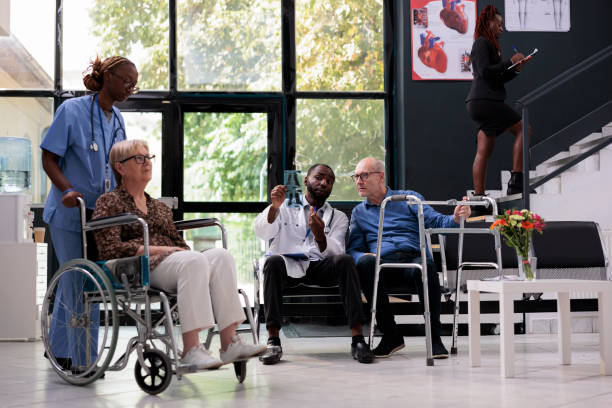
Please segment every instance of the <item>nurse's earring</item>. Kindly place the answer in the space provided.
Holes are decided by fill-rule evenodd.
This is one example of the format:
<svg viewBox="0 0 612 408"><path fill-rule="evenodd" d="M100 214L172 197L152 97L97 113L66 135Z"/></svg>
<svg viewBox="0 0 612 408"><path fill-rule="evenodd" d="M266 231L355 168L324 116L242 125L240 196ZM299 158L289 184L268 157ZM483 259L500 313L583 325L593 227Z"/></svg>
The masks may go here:
<svg viewBox="0 0 612 408"><path fill-rule="evenodd" d="M90 145L90 147L89 147L91 151L97 152L98 150L98 146L96 142L94 140Z"/></svg>

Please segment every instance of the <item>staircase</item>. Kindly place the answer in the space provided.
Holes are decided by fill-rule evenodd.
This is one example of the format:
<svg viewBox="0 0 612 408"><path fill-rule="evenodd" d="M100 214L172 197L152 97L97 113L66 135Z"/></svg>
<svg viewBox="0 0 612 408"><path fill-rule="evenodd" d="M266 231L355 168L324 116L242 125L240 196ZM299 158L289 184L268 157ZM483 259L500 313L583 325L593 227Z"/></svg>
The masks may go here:
<svg viewBox="0 0 612 408"><path fill-rule="evenodd" d="M612 257L612 143L534 190L537 192L530 195L531 210L542 216L547 220L562 221L594 221L599 224L606 244L606 252L609 258ZM543 162L530 172L530 179L532 183L559 167L567 163L594 146L612 138L612 121L602 128L601 132L592 133L570 146L569 150L560 153ZM486 193L497 200L501 211L506 208L522 208L521 195L507 196L505 192L510 175L510 171L501 171L501 190L487 190Z"/></svg>

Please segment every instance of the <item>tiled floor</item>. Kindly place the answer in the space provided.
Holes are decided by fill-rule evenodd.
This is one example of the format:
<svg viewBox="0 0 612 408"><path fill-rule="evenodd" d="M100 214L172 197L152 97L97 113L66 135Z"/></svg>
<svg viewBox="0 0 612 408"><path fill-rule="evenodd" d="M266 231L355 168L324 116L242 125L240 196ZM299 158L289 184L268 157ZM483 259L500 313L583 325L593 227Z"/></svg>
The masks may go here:
<svg viewBox="0 0 612 408"><path fill-rule="evenodd" d="M460 337L459 355L445 360L436 360L435 367L425 367L424 338L405 338L407 347L391 358L377 361L369 365L361 365L349 357L349 337L308 338L283 338L284 362L275 366L263 366L256 360L249 361L247 377L243 384L237 384L232 367L185 376L181 381L173 380L169 388L159 396L149 396L139 389L133 378L134 355L125 371L107 373L106 378L86 387L75 387L63 382L52 370L43 356L42 343L0 343L0 406L5 407L213 407L403 407L574 407L612 407L612 376L599 376L599 336L595 334L573 334L572 339L573 365L559 366L557 355L557 339L555 335L530 335L516 336L516 379L500 379L499 336L482 337L482 367L470 369L466 337Z"/></svg>

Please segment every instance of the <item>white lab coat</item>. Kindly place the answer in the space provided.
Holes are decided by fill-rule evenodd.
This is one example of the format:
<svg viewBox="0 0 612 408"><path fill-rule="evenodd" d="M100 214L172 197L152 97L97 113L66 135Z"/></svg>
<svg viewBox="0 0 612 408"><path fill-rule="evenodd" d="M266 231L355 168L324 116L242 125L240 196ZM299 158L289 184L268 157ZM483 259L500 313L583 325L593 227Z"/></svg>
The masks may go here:
<svg viewBox="0 0 612 408"><path fill-rule="evenodd" d="M267 255L280 255L290 253L304 253L310 260L297 260L284 256L288 277L299 278L305 276L310 261L323 259L330 256L345 253L345 238L348 227L348 217L342 212L335 209L327 202L316 212L320 217L323 212L322 219L325 225L324 231L327 239L327 246L324 252L320 251L312 233L307 234L308 226L305 211L310 209L308 203L303 207L287 207L285 201L281 206L274 222L270 224L267 219L270 206L257 216L254 223L254 229L256 236L265 241L268 249Z"/></svg>

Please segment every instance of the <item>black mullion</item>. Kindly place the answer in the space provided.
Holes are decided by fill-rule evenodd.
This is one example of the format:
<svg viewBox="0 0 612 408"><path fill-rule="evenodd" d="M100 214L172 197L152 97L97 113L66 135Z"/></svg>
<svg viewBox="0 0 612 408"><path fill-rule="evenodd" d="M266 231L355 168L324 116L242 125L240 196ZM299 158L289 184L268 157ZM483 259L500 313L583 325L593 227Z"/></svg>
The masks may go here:
<svg viewBox="0 0 612 408"><path fill-rule="evenodd" d="M394 119L395 97L395 74L394 28L393 19L394 13L393 0L383 0L383 44L384 52L383 56L384 66L385 121L385 160L389 183L392 188L398 188L398 183L397 174L401 170L397 168L398 160L398 155L405 154L394 149L395 143L394 137L395 133Z"/></svg>
<svg viewBox="0 0 612 408"><path fill-rule="evenodd" d="M55 91L54 104L54 113L61 103L60 97L62 90L62 78L63 38L63 0L56 0L55 39L54 43L55 45L54 78L54 87Z"/></svg>
<svg viewBox="0 0 612 408"><path fill-rule="evenodd" d="M51 90L0 90L0 97L55 97L59 94L55 91Z"/></svg>
<svg viewBox="0 0 612 408"><path fill-rule="evenodd" d="M162 128L166 130L162 134L162 147L164 154L164 158L162 164L162 192L163 196L178 197L178 208L174 213L175 219L183 219L184 211L184 189L183 185L184 181L184 120L182 107L180 103L172 102L169 106L167 113L163 118Z"/></svg>
<svg viewBox="0 0 612 408"><path fill-rule="evenodd" d="M177 73L177 40L176 31L177 29L176 0L169 0L169 89L171 97L177 93L178 84Z"/></svg>
<svg viewBox="0 0 612 408"><path fill-rule="evenodd" d="M182 207L183 213L215 213L213 212L222 213L258 213L264 210L269 204L265 202L183 202Z"/></svg>
<svg viewBox="0 0 612 408"><path fill-rule="evenodd" d="M299 99L385 99L387 95L385 92L368 91L362 92L345 92L323 91L303 91L295 93Z"/></svg>
<svg viewBox="0 0 612 408"><path fill-rule="evenodd" d="M286 115L285 120L285 133L282 162L282 169L295 169L296 135L296 50L295 27L295 0L281 0L282 14L281 28L282 38L282 89L285 100Z"/></svg>

